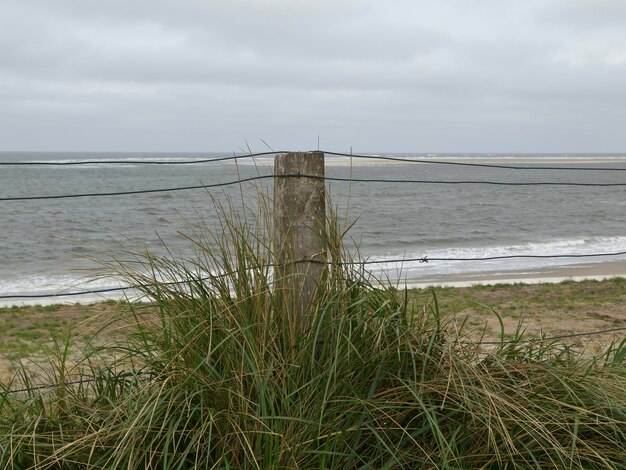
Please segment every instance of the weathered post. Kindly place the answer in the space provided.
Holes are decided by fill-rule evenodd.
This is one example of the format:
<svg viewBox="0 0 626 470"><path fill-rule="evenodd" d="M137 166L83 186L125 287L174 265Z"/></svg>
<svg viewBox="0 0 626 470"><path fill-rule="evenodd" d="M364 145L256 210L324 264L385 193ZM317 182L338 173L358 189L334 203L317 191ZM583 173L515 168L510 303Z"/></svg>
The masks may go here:
<svg viewBox="0 0 626 470"><path fill-rule="evenodd" d="M292 334L297 334L308 326L310 317L326 267L326 252L324 236L326 220L325 207L324 152L315 152L278 153L275 158L274 181L274 206L276 221L275 247L276 259L275 275L280 297L287 312Z"/></svg>

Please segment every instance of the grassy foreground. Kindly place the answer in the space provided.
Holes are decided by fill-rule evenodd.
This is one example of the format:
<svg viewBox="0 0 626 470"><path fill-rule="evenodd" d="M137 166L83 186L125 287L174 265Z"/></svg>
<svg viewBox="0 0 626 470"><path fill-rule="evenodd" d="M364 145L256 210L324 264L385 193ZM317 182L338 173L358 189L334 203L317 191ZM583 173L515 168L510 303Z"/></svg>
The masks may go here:
<svg viewBox="0 0 626 470"><path fill-rule="evenodd" d="M441 315L451 321L466 323L465 331L476 340L494 341L500 339L502 322L506 339L512 339L520 324L529 337L541 334L551 336L610 329L626 325L626 277L602 280L566 281L560 283L475 285L470 287L436 287L432 289L409 289L407 300L418 308L432 304L433 294L436 295ZM0 308L0 383L9 381L16 361L32 365L47 365L46 357L55 347L54 339L73 338L68 352L70 363L80 359L81 351L91 342L109 342L124 336L119 328L107 328L112 318L124 317L129 310L128 302L106 301L92 304L65 304L22 306ZM626 336L624 332L569 338L566 343L590 356L602 353L611 343Z"/></svg>
<svg viewBox="0 0 626 470"><path fill-rule="evenodd" d="M444 307L458 312L478 305L444 296L400 295L395 290L377 288L356 268L339 264L328 270L307 326L301 334L282 292L276 289L271 274L271 238L268 227L236 219L225 219L218 236L197 241L198 256L193 263L144 255L140 263L115 267L132 283L144 285L151 306L126 305L121 320L127 340L84 346L84 352L69 363L69 342L56 344L56 360L51 360L48 379L57 385L48 389L34 388L28 370L21 371L26 392L0 394L0 464L6 468L261 468L411 469L416 468L624 468L626 464L626 344L612 344L593 358L577 354L567 345L556 342L526 343L522 334L487 350L470 343L477 327L443 314ZM328 234L330 260L346 260L338 235ZM204 277L217 269L230 275ZM184 285L166 283L172 279L184 279Z"/></svg>

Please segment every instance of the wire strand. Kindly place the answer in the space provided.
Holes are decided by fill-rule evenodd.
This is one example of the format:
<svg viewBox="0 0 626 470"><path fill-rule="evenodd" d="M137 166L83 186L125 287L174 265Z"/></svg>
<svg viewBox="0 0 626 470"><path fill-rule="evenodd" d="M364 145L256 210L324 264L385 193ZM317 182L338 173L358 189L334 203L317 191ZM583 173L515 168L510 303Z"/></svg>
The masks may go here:
<svg viewBox="0 0 626 470"><path fill-rule="evenodd" d="M552 181L546 182L508 182L477 180L427 180L405 179L379 179L351 178L333 177L312 175L300 174L295 174L291 175L276 175L280 177L295 177L293 176L330 181L335 181L357 183L386 183L401 184L405 183L416 184L430 184L455 185L476 184L487 185L510 186L571 186L594 187L615 187L626 186L626 183L590 183L568 182L556 182Z"/></svg>
<svg viewBox="0 0 626 470"><path fill-rule="evenodd" d="M269 152L252 153L243 155L234 155L226 157L220 157L209 159L190 160L178 161L138 160L84 160L60 162L45 162L41 161L29 162L0 162L0 166L71 166L90 165L94 164L101 165L106 165L111 164L120 165L188 165L197 164L218 162L272 155L286 152L280 152L273 151Z"/></svg>
<svg viewBox="0 0 626 470"><path fill-rule="evenodd" d="M619 252L551 255L508 255L485 257L466 257L462 258L458 257L430 257L426 256L414 258L398 258L382 260L368 260L345 262L327 262L314 259L303 259L292 262L294 263L308 263L340 266L393 264L400 263L413 262L428 263L433 261L438 262L450 261L455 262L484 261L510 259L538 259L575 258L608 257L621 256L626 255L626 251ZM84 295L89 295L146 288L154 284L140 284L135 286L129 286L81 291L40 294L7 295L0 295L0 299L32 299L47 298L68 297ZM229 272L216 274L198 279L200 281L204 281L216 278L229 276L237 273L238 271ZM185 284L185 281L171 281L163 284L170 285ZM276 267L275 263L271 263L267 267Z"/></svg>
<svg viewBox="0 0 626 470"><path fill-rule="evenodd" d="M200 185L166 188L126 191L95 193L86 193L55 195L4 197L0 198L0 202L77 198L88 197L100 197L157 193L216 188L221 187L266 179L297 177L329 181L334 181L356 183L382 183L405 184L430 184L453 185L463 185L472 184L506 186L564 186L587 187L625 187L626 183L589 183L567 182L507 182L476 180L459 180L455 181L435 180L389 179L376 179L348 178L321 176L296 173L297 174L273 175L262 175L246 178L242 178L228 182Z"/></svg>
<svg viewBox="0 0 626 470"><path fill-rule="evenodd" d="M427 263L433 261L485 261L511 259L546 259L569 258L582 258L610 256L619 256L626 255L626 251L618 251L620 252L600 253L572 254L548 255L504 255L484 257L428 257L428 256L413 258L400 258L384 260L367 260L359 262L361 264L384 264L410 262L417 261L421 263ZM311 262L321 263L322 262L313 260Z"/></svg>
<svg viewBox="0 0 626 470"><path fill-rule="evenodd" d="M354 154L327 151L323 151L325 154L338 156L342 156L360 159L368 159L394 161L408 163L434 164L443 165L471 167L517 170L553 170L576 171L626 171L626 168L599 167L583 168L579 167L531 166L506 165L482 163L456 162L426 159L418 159L412 158L374 155Z"/></svg>
<svg viewBox="0 0 626 470"><path fill-rule="evenodd" d="M469 342L462 342L462 344L466 344L489 345L533 343L566 339L577 337L582 337L602 334L622 331L626 331L626 327L617 327L619 328L614 328L583 333L578 333L559 335L542 338L536 338L524 340L491 341Z"/></svg>
<svg viewBox="0 0 626 470"><path fill-rule="evenodd" d="M507 165L483 163L458 162L416 158L358 154L353 154L323 150L318 150L327 155L342 156L360 159L368 159L392 161L407 163L415 163L486 168L517 170L549 170L572 171L626 171L626 168L602 167L595 167L587 168L579 167L557 166ZM84 160L64 162L0 162L0 166L76 166L93 164L104 165L110 164L121 165L188 165L208 163L272 155L280 153L286 153L290 151L273 151L269 152L263 152L208 159L176 161L132 160Z"/></svg>
<svg viewBox="0 0 626 470"><path fill-rule="evenodd" d="M239 179L227 182L202 185L186 186L182 187L164 188L141 190L125 191L98 193L85 193L58 195L38 196L10 197L0 198L0 201L29 201L34 200L63 199L89 197L118 196L123 195L149 194L152 193L171 192L191 190L217 188L222 187L260 180L273 178L275 175L260 175L252 177Z"/></svg>

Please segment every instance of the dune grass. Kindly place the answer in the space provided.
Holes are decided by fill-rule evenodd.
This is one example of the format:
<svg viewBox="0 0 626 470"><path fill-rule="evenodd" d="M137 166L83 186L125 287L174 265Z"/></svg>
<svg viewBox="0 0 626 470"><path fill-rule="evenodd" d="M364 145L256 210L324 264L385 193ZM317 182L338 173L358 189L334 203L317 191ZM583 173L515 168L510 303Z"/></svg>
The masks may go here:
<svg viewBox="0 0 626 470"><path fill-rule="evenodd" d="M151 303L145 308L131 303L123 321L131 324L126 342L89 348L80 362L67 367L68 343L60 342L49 379L56 386L38 390L25 370L21 372L26 392L0 394L0 464L6 468L138 468L309 469L530 468L625 468L626 436L626 345L613 344L600 357L584 358L560 343L514 341L486 350L471 343L462 329L446 320L435 297L421 304L393 289L380 288L360 267L336 264L328 269L303 332L294 336L293 317L274 281L271 218L232 215L227 207L215 231L195 226L188 235L197 250L194 259L160 258L147 254L110 266L142 289ZM328 260L349 261L335 224L328 223Z"/></svg>

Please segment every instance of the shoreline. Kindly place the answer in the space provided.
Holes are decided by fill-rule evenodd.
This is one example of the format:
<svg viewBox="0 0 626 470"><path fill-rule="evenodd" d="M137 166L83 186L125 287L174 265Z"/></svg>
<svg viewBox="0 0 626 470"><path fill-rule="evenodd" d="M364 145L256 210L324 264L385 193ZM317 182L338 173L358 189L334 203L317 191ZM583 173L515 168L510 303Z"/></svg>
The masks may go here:
<svg viewBox="0 0 626 470"><path fill-rule="evenodd" d="M607 261L599 263L583 263L572 265L553 267L538 268L531 270L486 271L478 273L452 274L445 274L419 278L391 278L387 281L378 282L381 285L402 288L455 287L470 287L476 285L516 284L538 284L542 283L555 284L565 281L602 280L620 277L626 278L626 260L621 261ZM53 305L58 304L92 304L111 300L116 301L122 300L126 297L116 292L106 294L90 294L82 296L70 297L23 299L0 299L0 308L9 308L13 306ZM129 300L135 300L141 297L128 295Z"/></svg>
<svg viewBox="0 0 626 470"><path fill-rule="evenodd" d="M626 261L608 261L600 263L583 263L565 266L539 268L530 270L488 271L477 273L459 275L449 274L435 276L428 278L409 278L394 280L393 284L410 288L424 288L436 286L447 287L470 287L474 285L513 284L521 283L528 284L550 283L555 284L565 281L602 280L620 277L626 277Z"/></svg>

